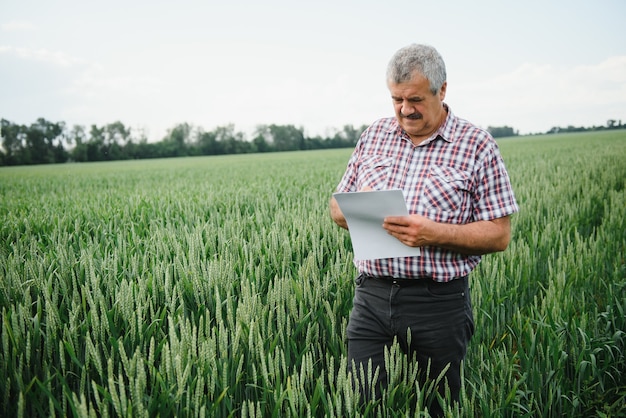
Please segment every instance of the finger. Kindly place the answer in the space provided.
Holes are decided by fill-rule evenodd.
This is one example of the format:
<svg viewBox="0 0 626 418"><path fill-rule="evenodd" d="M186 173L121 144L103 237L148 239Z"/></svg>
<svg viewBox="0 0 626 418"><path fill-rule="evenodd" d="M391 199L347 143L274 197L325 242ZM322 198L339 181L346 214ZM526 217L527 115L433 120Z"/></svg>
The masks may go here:
<svg viewBox="0 0 626 418"><path fill-rule="evenodd" d="M398 238L399 239L403 234L404 236L404 227L399 225L391 224L383 224L383 229L384 229L390 234Z"/></svg>
<svg viewBox="0 0 626 418"><path fill-rule="evenodd" d="M384 223L391 225L406 226L408 225L408 223L405 216L389 216L385 218L384 219Z"/></svg>

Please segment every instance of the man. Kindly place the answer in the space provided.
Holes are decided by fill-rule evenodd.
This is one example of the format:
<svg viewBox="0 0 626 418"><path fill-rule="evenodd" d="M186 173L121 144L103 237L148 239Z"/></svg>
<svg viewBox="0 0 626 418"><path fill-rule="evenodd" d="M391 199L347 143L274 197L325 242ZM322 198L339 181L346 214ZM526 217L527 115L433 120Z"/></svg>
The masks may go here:
<svg viewBox="0 0 626 418"><path fill-rule="evenodd" d="M421 369L430 371L429 379L436 379L448 366L444 379L454 400L458 400L461 385L460 370L474 327L468 283L468 276L485 254L505 250L510 240L510 215L519 210L497 145L489 133L454 115L444 100L447 88L445 64L438 52L430 46L413 44L397 51L388 65L387 81L396 117L378 119L361 136L336 191L343 192L390 189L402 189L410 215L385 217L382 227L390 234L408 246L421 248L421 256L354 261L358 271L353 307L347 329L349 364L367 370L368 362L381 369L376 394L386 382L384 351L396 338L404 353L416 358ZM333 197L330 202L331 217L340 226L347 229L348 225L336 201ZM440 414L439 404L433 403L430 413ZM443 395L446 386L442 384L439 389Z"/></svg>

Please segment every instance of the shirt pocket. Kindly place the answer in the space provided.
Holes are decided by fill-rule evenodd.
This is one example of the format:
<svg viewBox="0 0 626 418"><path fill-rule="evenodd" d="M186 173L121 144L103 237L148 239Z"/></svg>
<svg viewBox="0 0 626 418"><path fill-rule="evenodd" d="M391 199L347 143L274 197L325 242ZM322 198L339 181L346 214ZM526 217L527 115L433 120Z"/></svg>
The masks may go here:
<svg viewBox="0 0 626 418"><path fill-rule="evenodd" d="M421 199L421 204L431 212L439 213L441 221L459 221L465 218L464 214L467 210L469 201L469 173L449 167L433 166L430 170L428 177L424 183L424 192Z"/></svg>
<svg viewBox="0 0 626 418"><path fill-rule="evenodd" d="M370 187L375 190L382 190L386 189L392 165L393 158L376 155L363 156L359 161L359 174L357 178L357 190L361 190L365 187Z"/></svg>

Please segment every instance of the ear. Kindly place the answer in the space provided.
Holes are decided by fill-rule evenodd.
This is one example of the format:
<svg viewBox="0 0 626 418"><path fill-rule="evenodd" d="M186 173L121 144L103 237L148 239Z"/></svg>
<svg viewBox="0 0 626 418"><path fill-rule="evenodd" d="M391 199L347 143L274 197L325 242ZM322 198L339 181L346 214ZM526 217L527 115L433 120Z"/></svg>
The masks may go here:
<svg viewBox="0 0 626 418"><path fill-rule="evenodd" d="M440 101L444 101L446 93L447 87L447 81L445 81L442 85L440 89L439 94Z"/></svg>

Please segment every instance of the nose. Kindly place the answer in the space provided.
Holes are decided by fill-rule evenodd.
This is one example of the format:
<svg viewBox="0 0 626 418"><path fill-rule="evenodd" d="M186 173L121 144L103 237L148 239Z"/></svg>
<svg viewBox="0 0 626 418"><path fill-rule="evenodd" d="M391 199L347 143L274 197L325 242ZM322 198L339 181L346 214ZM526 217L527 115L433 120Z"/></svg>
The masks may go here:
<svg viewBox="0 0 626 418"><path fill-rule="evenodd" d="M409 101L405 99L402 103L401 108L401 113L404 115L410 115L414 113L415 113L415 108L413 104Z"/></svg>

